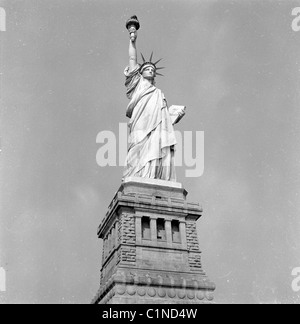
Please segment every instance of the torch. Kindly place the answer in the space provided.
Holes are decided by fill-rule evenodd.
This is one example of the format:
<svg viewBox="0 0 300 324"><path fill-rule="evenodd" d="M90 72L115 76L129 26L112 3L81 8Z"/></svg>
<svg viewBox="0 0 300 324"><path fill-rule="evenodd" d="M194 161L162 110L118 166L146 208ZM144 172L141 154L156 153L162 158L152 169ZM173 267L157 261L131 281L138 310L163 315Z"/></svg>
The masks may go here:
<svg viewBox="0 0 300 324"><path fill-rule="evenodd" d="M140 27L140 24L136 15L133 16L127 20L126 24L126 28L130 34L130 38L133 40L135 36L136 32Z"/></svg>

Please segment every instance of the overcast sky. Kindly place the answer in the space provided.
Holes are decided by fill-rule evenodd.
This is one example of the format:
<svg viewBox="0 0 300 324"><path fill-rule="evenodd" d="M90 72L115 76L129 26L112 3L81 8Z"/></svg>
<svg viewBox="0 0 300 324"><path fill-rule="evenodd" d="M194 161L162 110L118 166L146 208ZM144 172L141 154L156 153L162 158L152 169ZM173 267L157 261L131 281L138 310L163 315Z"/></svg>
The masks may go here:
<svg viewBox="0 0 300 324"><path fill-rule="evenodd" d="M300 303L300 295L292 290L292 269L300 266L300 140L300 112L300 33L292 30L292 9L300 6L300 1L155 0L151 1L97 0L1 0L0 4L7 12L7 32L1 32L1 113L0 216L0 264L7 272L7 292L0 295L4 303L89 303L99 288L101 260L101 243L96 234L98 225L121 182L123 167L99 167L96 161L97 150L101 147L96 141L97 133L108 130L118 135L119 123L127 122L125 112L128 101L125 94L123 70L128 63L128 33L124 26L127 18L136 13L141 23L137 47L147 57L154 51L154 59L163 57L164 77L157 78L157 85L165 94L169 104L187 105L187 114L176 128L181 131L205 131L205 171L202 177L186 178L186 166L177 167L178 179L189 193L189 200L203 204L204 214L198 225L204 268L210 279L216 283L215 302L220 303Z"/></svg>

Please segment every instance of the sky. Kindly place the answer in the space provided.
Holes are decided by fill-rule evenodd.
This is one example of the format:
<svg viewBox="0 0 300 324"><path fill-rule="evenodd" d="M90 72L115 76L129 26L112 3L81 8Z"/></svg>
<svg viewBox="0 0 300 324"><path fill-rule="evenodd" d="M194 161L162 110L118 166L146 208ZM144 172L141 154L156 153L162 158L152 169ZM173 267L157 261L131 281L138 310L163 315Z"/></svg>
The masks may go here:
<svg viewBox="0 0 300 324"><path fill-rule="evenodd" d="M123 166L99 167L96 156L101 144L95 142L99 132L110 131L119 136L119 124L128 122L125 113L128 102L125 91L123 70L128 63L128 34L124 22L135 13L141 22L137 43L138 51L149 57L153 49L155 59L163 58L164 77L158 77L156 86L163 91L170 104L187 105L186 117L175 127L180 131L203 131L205 135L204 174L200 177L186 177L187 165L177 167L177 178L189 193L188 200L203 205L204 215L198 222L198 233L204 270L217 287L215 294L215 303L300 303L300 293L292 290L293 269L300 266L300 140L300 89L300 33L292 29L292 9L300 6L300 1L210 0L147 0L140 1L99 0L0 0L0 6L6 10L6 32L0 32L1 95L0 216L0 266L6 271L6 292L0 292L0 303L90 303L99 288L102 246L97 236L97 228L121 182Z"/></svg>

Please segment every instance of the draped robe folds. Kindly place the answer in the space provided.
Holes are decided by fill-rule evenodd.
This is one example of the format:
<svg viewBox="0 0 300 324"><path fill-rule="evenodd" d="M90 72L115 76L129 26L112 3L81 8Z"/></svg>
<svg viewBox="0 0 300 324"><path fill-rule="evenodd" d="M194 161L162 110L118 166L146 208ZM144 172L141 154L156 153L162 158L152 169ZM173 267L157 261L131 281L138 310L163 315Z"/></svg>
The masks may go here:
<svg viewBox="0 0 300 324"><path fill-rule="evenodd" d="M124 72L126 79L125 85L127 88L127 96L130 100L126 113L126 116L130 118L128 125L129 129L129 144L123 179L129 177L136 177L151 178L172 181L176 181L174 158L176 140L174 130L169 113L167 103L163 93L142 76L139 72L140 67L138 64L131 72L128 66Z"/></svg>

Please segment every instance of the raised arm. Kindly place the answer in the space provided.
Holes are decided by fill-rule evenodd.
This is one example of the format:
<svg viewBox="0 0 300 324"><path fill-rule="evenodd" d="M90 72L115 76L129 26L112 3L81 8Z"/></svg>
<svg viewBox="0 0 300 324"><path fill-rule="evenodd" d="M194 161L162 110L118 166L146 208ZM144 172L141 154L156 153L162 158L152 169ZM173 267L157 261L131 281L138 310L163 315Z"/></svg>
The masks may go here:
<svg viewBox="0 0 300 324"><path fill-rule="evenodd" d="M130 32L129 50L129 66L131 72L136 66L137 64L137 53L136 46L137 32L135 31L131 33Z"/></svg>

